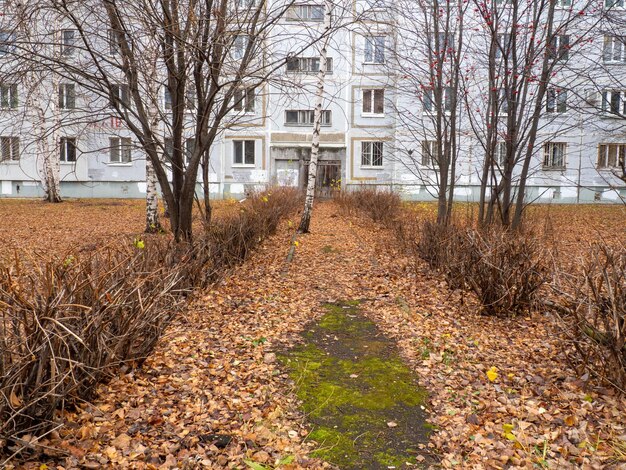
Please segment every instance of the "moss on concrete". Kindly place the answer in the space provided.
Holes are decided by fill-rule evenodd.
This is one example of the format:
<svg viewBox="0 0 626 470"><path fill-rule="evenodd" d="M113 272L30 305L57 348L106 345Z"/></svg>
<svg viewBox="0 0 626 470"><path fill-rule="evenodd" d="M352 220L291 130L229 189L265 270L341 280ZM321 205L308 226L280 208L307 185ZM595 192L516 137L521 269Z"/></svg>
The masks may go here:
<svg viewBox="0 0 626 470"><path fill-rule="evenodd" d="M314 454L344 469L386 468L391 465L400 468L406 463L415 463L415 449L418 443L426 442L428 433L422 406L426 398L425 391L417 386L415 376L400 359L394 343L382 335L375 325L358 313L358 302L326 305L326 313L317 324L310 326L304 334L306 343L281 354L280 359L296 383L298 396L302 401L303 410L313 425L313 430L309 437L321 445Z"/></svg>

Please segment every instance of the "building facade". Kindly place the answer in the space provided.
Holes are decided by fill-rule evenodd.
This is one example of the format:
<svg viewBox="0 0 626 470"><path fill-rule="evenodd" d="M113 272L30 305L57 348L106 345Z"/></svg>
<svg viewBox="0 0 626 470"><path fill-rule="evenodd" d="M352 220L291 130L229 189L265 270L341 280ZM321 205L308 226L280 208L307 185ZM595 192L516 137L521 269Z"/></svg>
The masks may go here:
<svg viewBox="0 0 626 470"><path fill-rule="evenodd" d="M365 186L391 188L409 199L430 200L436 195L436 162L430 147L428 116L434 111L428 90L419 90L406 73L414 59L428 65L427 37L433 34L427 20L418 21L399 5L375 0L351 0L334 11L345 21L332 32L325 85L318 189L323 194ZM620 202L626 198L626 184L616 176L626 155L626 9L623 0L600 0L577 5L577 0L557 0L557 16L581 18L571 22L555 49L564 53L541 109L542 116L527 185L527 199L542 202ZM45 74L41 79L12 77L8 66L3 67L0 82L0 197L42 197L41 170L42 140L33 138L47 128L45 141L58 158L63 197L141 198L146 194L145 157L133 134L116 114L98 101L80 84ZM241 197L248 191L274 184L305 188L310 154L319 58L317 45L307 43L323 30L324 2L305 1L290 5L280 23L283 40L268 45L267 53L286 58L274 76L260 86L240 90L231 113L238 118L222 130L210 153L210 193L214 198ZM464 84L459 123L454 195L457 200L477 200L484 151L471 118L483 112L472 97L488 94L482 87L490 70L483 54L488 45L481 18L471 6L464 13ZM9 54L20 33L11 26L9 0L0 32L0 60ZM41 27L55 30L55 48L61 47L61 54L71 54L76 32L60 23ZM161 111L166 115L171 101L165 89L157 90ZM511 8L511 3L494 1L494 8ZM424 11L433 3L412 2ZM452 26L445 34L457 34ZM185 145L194 146L190 135Z"/></svg>

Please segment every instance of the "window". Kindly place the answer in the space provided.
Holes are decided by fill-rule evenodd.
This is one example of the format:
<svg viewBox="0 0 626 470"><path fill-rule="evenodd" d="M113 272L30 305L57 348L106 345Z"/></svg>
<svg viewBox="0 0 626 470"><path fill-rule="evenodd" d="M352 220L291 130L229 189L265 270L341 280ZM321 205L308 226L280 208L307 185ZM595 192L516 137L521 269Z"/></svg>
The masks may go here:
<svg viewBox="0 0 626 470"><path fill-rule="evenodd" d="M64 109L68 110L71 109L75 109L76 96L75 95L75 84L69 83L64 84L59 84L59 99L58 101L60 109Z"/></svg>
<svg viewBox="0 0 626 470"><path fill-rule="evenodd" d="M255 6L256 4L256 0L235 0L235 7L237 11L242 11L249 10Z"/></svg>
<svg viewBox="0 0 626 470"><path fill-rule="evenodd" d="M68 137L62 137L60 140L60 162L76 162L77 155L76 138Z"/></svg>
<svg viewBox="0 0 626 470"><path fill-rule="evenodd" d="M507 94L507 90L504 88L500 88L498 91L498 105L497 114L500 116L507 116L509 111L509 100Z"/></svg>
<svg viewBox="0 0 626 470"><path fill-rule="evenodd" d="M626 143L621 144L603 144L599 145L597 167L600 169L615 168L623 166L626 159Z"/></svg>
<svg viewBox="0 0 626 470"><path fill-rule="evenodd" d="M315 110L285 110L285 126L311 126L314 124ZM321 126L331 126L331 110L322 110L322 117Z"/></svg>
<svg viewBox="0 0 626 470"><path fill-rule="evenodd" d="M383 147L384 143L379 141L368 141L362 142L361 151L361 166L367 167L371 166L376 167L381 167L383 164Z"/></svg>
<svg viewBox="0 0 626 470"><path fill-rule="evenodd" d="M572 5L572 0L556 0L555 5L558 8L564 8L571 7Z"/></svg>
<svg viewBox="0 0 626 470"><path fill-rule="evenodd" d="M7 136L1 136L0 141L1 153L0 158L2 162L13 161L18 161L20 158L20 144L19 137Z"/></svg>
<svg viewBox="0 0 626 470"><path fill-rule="evenodd" d="M238 60L243 58L250 41L250 36L245 34L241 34L235 36L233 41L231 54L233 58Z"/></svg>
<svg viewBox="0 0 626 470"><path fill-rule="evenodd" d="M15 33L5 30L0 30L0 56L3 56L13 51L15 46L15 42L16 38Z"/></svg>
<svg viewBox="0 0 626 470"><path fill-rule="evenodd" d="M386 4L385 0L366 0L369 9L376 10L383 10L386 8Z"/></svg>
<svg viewBox="0 0 626 470"><path fill-rule="evenodd" d="M549 58L553 60L564 61L568 59L570 46L569 45L569 35L562 35L558 34L560 35L555 35L551 38L550 45L548 49Z"/></svg>
<svg viewBox="0 0 626 470"><path fill-rule="evenodd" d="M507 151L506 146L506 142L501 141L496 143L495 152L495 162L500 166L504 166L506 162L507 155L506 154Z"/></svg>
<svg viewBox="0 0 626 470"><path fill-rule="evenodd" d="M506 33L497 34L497 40L495 52L495 58L503 58L501 57L509 58L511 54L511 35Z"/></svg>
<svg viewBox="0 0 626 470"><path fill-rule="evenodd" d="M432 113L436 112L437 103L435 90L429 89L424 91L423 100L424 111L428 113ZM452 87L444 87L442 91L440 88L443 111L447 113L451 112L452 108Z"/></svg>
<svg viewBox="0 0 626 470"><path fill-rule="evenodd" d="M187 87L185 93L186 96L185 101L185 109L194 109L195 105L195 90L191 87ZM164 106L166 110L172 110L173 102L171 93L168 87L164 87Z"/></svg>
<svg viewBox="0 0 626 470"><path fill-rule="evenodd" d="M163 155L166 161L171 161L174 151L174 146L173 139L171 138L165 138L164 141L164 155Z"/></svg>
<svg viewBox="0 0 626 470"><path fill-rule="evenodd" d="M370 63L383 64L385 61L385 36L371 36L365 38L365 53L364 55L365 63Z"/></svg>
<svg viewBox="0 0 626 470"><path fill-rule="evenodd" d="M288 20L313 21L323 21L324 17L325 9L323 5L314 5L308 4L306 5L294 5L290 7L287 16Z"/></svg>
<svg viewBox="0 0 626 470"><path fill-rule="evenodd" d="M234 165L255 165L255 140L234 140L233 145L234 152L233 161Z"/></svg>
<svg viewBox="0 0 626 470"><path fill-rule="evenodd" d="M294 57L288 59L286 64L287 72L300 73L318 73L320 70L320 62L319 57L308 58L304 57ZM332 73L333 69L333 58L327 58L326 63L327 68L326 73Z"/></svg>
<svg viewBox="0 0 626 470"><path fill-rule="evenodd" d="M547 94L546 111L549 113L565 113L567 110L567 91L562 89L556 88L550 88L547 90Z"/></svg>
<svg viewBox="0 0 626 470"><path fill-rule="evenodd" d="M626 63L626 36L616 36L604 35L603 60L606 63Z"/></svg>
<svg viewBox="0 0 626 470"><path fill-rule="evenodd" d="M194 138L187 138L185 141L185 159L187 163L191 160L192 157L196 147L196 139Z"/></svg>
<svg viewBox="0 0 626 470"><path fill-rule="evenodd" d="M422 148L421 163L422 166L431 167L437 167L439 164L439 148L436 141L432 140L426 140L422 141L421 150Z"/></svg>
<svg viewBox="0 0 626 470"><path fill-rule="evenodd" d="M427 45L426 54L428 55L430 51L437 53L446 51L454 48L455 44L455 33L430 33L428 37L429 42Z"/></svg>
<svg viewBox="0 0 626 470"><path fill-rule="evenodd" d="M605 0L605 7L608 8L624 8L625 4L625 0Z"/></svg>
<svg viewBox="0 0 626 470"><path fill-rule="evenodd" d="M545 144L544 145L544 156L543 169L565 169L565 165L566 143L558 143L550 142Z"/></svg>
<svg viewBox="0 0 626 470"><path fill-rule="evenodd" d="M17 84L0 84L0 107L3 109L13 109L17 108L18 104L18 89Z"/></svg>
<svg viewBox="0 0 626 470"><path fill-rule="evenodd" d="M131 163L132 159L132 142L130 138L110 137L110 163Z"/></svg>
<svg viewBox="0 0 626 470"><path fill-rule="evenodd" d="M363 114L384 114L384 89L363 89Z"/></svg>
<svg viewBox="0 0 626 470"><path fill-rule="evenodd" d="M120 84L118 85L112 85L111 88L110 108L115 108L118 106L123 108L125 107L129 107L130 103L130 97L128 85L124 84Z"/></svg>
<svg viewBox="0 0 626 470"><path fill-rule="evenodd" d="M611 114L622 115L626 115L626 90L606 90L602 92L602 103L601 108L603 112Z"/></svg>
<svg viewBox="0 0 626 470"><path fill-rule="evenodd" d="M235 91L234 96L234 105L233 109L238 112L254 113L255 109L255 88L240 88Z"/></svg>
<svg viewBox="0 0 626 470"><path fill-rule="evenodd" d="M129 36L122 31L117 31L109 28L108 32L109 54L114 56L121 54L122 50L122 42L127 41L131 47Z"/></svg>
<svg viewBox="0 0 626 470"><path fill-rule="evenodd" d="M72 29L61 30L61 41L60 46L61 54L66 57L73 56L75 51L75 47L77 36L77 31Z"/></svg>

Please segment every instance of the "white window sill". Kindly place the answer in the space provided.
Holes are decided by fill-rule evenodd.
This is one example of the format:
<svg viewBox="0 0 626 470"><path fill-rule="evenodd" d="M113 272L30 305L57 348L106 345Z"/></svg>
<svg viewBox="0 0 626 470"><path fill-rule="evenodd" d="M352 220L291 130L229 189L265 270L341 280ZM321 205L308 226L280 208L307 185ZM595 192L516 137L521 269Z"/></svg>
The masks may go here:
<svg viewBox="0 0 626 470"><path fill-rule="evenodd" d="M303 124L291 123L285 123L284 122L283 127L288 127L307 128L313 128L314 124L312 123ZM321 124L321 127L325 128L332 127L332 124Z"/></svg>
<svg viewBox="0 0 626 470"><path fill-rule="evenodd" d="M554 172L558 171L563 172L561 171L566 171L566 167L563 166L559 167L552 167L542 166L542 170L545 171L551 171L549 172L556 171Z"/></svg>
<svg viewBox="0 0 626 470"><path fill-rule="evenodd" d="M131 167L133 166L132 162L127 162L129 163L123 162L106 162L107 166L116 167Z"/></svg>
<svg viewBox="0 0 626 470"><path fill-rule="evenodd" d="M63 165L75 165L76 163L76 161L61 161L60 164Z"/></svg>
<svg viewBox="0 0 626 470"><path fill-rule="evenodd" d="M568 117L569 115L570 114L566 111L564 112L552 111L546 111L546 115L550 117Z"/></svg>
<svg viewBox="0 0 626 470"><path fill-rule="evenodd" d="M361 165L360 168L364 170L377 170L382 169L385 167L382 165L375 165L377 166L371 165Z"/></svg>
<svg viewBox="0 0 626 470"><path fill-rule="evenodd" d="M375 113L367 113L363 112L361 115L362 117L367 118L384 118L385 116L385 114Z"/></svg>
<svg viewBox="0 0 626 470"><path fill-rule="evenodd" d="M621 170L621 168L617 166L613 167L596 167L597 171L605 172L609 172L611 173L617 170Z"/></svg>
<svg viewBox="0 0 626 470"><path fill-rule="evenodd" d="M252 169L256 168L256 164L237 164L233 163L232 168L248 169Z"/></svg>
<svg viewBox="0 0 626 470"><path fill-rule="evenodd" d="M20 161L18 160L0 160L0 164L15 165L19 165Z"/></svg>
<svg viewBox="0 0 626 470"><path fill-rule="evenodd" d="M256 112L252 111L246 112L244 112L240 110L238 111L234 110L234 113L241 116L256 116Z"/></svg>
<svg viewBox="0 0 626 470"><path fill-rule="evenodd" d="M385 62L363 62L363 65L385 65Z"/></svg>
<svg viewBox="0 0 626 470"><path fill-rule="evenodd" d="M622 66L626 66L626 60L604 60L603 63L605 65Z"/></svg>
<svg viewBox="0 0 626 470"><path fill-rule="evenodd" d="M16 106L16 108L6 107L2 107L1 109L0 107L0 111L11 111L15 112L19 110L18 109Z"/></svg>

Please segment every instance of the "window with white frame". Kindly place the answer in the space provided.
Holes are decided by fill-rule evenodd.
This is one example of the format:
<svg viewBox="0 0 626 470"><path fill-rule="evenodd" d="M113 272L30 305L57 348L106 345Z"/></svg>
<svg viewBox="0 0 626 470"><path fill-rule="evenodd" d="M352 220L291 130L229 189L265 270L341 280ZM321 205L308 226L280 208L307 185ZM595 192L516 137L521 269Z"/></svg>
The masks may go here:
<svg viewBox="0 0 626 470"><path fill-rule="evenodd" d="M110 153L110 163L132 163L132 142L130 138L122 137L111 137L109 149Z"/></svg>
<svg viewBox="0 0 626 470"><path fill-rule="evenodd" d="M118 106L122 108L129 107L130 103L130 96L129 89L128 85L124 84L116 84L112 85L110 90L111 94L109 106L110 108L114 108Z"/></svg>
<svg viewBox="0 0 626 470"><path fill-rule="evenodd" d="M59 89L58 102L60 109L68 110L75 109L76 103L75 84L71 83L65 83L59 85Z"/></svg>
<svg viewBox="0 0 626 470"><path fill-rule="evenodd" d="M626 90L603 90L602 93L602 101L601 108L604 113L618 115L626 115Z"/></svg>
<svg viewBox="0 0 626 470"><path fill-rule="evenodd" d="M324 5L310 4L297 4L290 7L287 13L287 19L291 20L302 21L316 21L318 22L323 21L324 17L325 10Z"/></svg>
<svg viewBox="0 0 626 470"><path fill-rule="evenodd" d="M566 163L566 150L567 144L559 142L549 142L544 144L544 149L543 169L565 169Z"/></svg>
<svg viewBox="0 0 626 470"><path fill-rule="evenodd" d="M624 8L626 4L624 0L605 0L605 7L608 8Z"/></svg>
<svg viewBox="0 0 626 470"><path fill-rule="evenodd" d="M385 63L385 46L386 40L385 36L369 36L365 38L365 42L364 59L365 63L381 64Z"/></svg>
<svg viewBox="0 0 626 470"><path fill-rule="evenodd" d="M428 41L429 41L426 45L426 54L428 55L430 51L437 52L447 51L452 50L455 46L455 33L450 33L441 32L436 34L431 32L428 36Z"/></svg>
<svg viewBox="0 0 626 470"><path fill-rule="evenodd" d="M16 36L13 32L6 30L0 30L0 57L5 55L13 51L15 47Z"/></svg>
<svg viewBox="0 0 626 470"><path fill-rule="evenodd" d="M507 156L507 151L506 142L502 141L497 141L495 148L495 161L497 165L501 167L505 165Z"/></svg>
<svg viewBox="0 0 626 470"><path fill-rule="evenodd" d="M234 0L235 8L238 11L244 11L249 10L256 6L256 0Z"/></svg>
<svg viewBox="0 0 626 470"><path fill-rule="evenodd" d="M435 113L437 110L437 90L441 95L441 105L443 113L449 113L452 109L452 87L445 87L442 89L425 89L423 96L423 102L424 112L429 113Z"/></svg>
<svg viewBox="0 0 626 470"><path fill-rule="evenodd" d="M11 136L0 136L0 142L1 152L0 157L2 162L18 161L20 158L20 141L19 137Z"/></svg>
<svg viewBox="0 0 626 470"><path fill-rule="evenodd" d="M234 37L231 49L231 55L233 58L238 60L243 58L248 47L250 42L250 36L246 34L239 34L234 36Z"/></svg>
<svg viewBox="0 0 626 470"><path fill-rule="evenodd" d="M366 0L367 5L369 9L374 10L384 10L386 7L386 0Z"/></svg>
<svg viewBox="0 0 626 470"><path fill-rule="evenodd" d="M380 141L365 141L361 143L361 167L383 167L383 156L384 142Z"/></svg>
<svg viewBox="0 0 626 470"><path fill-rule="evenodd" d="M560 61L565 61L569 58L570 40L570 36L565 34L555 34L551 39L550 44L548 48L548 55L550 59Z"/></svg>
<svg viewBox="0 0 626 470"><path fill-rule="evenodd" d="M125 36L124 32L112 29L108 29L108 38L109 54L113 56L117 55L121 53L121 45Z"/></svg>
<svg viewBox="0 0 626 470"><path fill-rule="evenodd" d="M597 168L601 169L605 169L622 167L626 159L626 143L618 143L616 144L599 144L598 151Z"/></svg>
<svg viewBox="0 0 626 470"><path fill-rule="evenodd" d="M572 6L572 0L556 0L555 2L555 6L558 8L568 8Z"/></svg>
<svg viewBox="0 0 626 470"><path fill-rule="evenodd" d="M498 105L497 114L500 116L507 116L509 111L509 101L506 88L499 88L498 91Z"/></svg>
<svg viewBox="0 0 626 470"><path fill-rule="evenodd" d="M60 50L62 55L66 57L74 56L76 44L77 38L77 31L73 29L63 29L60 33Z"/></svg>
<svg viewBox="0 0 626 470"><path fill-rule="evenodd" d="M512 43L511 42L511 34L505 33L500 33L496 35L495 56L497 58L503 58L501 57L509 58L511 54Z"/></svg>
<svg viewBox="0 0 626 470"><path fill-rule="evenodd" d="M285 110L285 126L311 126L314 124L315 112L314 110ZM321 123L322 126L331 126L332 115L330 110L323 110L321 117L322 118Z"/></svg>
<svg viewBox="0 0 626 470"><path fill-rule="evenodd" d="M187 87L185 93L185 109L193 109L195 106L195 90L191 87ZM172 110L173 102L171 93L168 87L164 87L164 106L166 110Z"/></svg>
<svg viewBox="0 0 626 470"><path fill-rule="evenodd" d="M17 84L12 84L2 83L0 86L0 107L3 109L14 109L18 107L18 88Z"/></svg>
<svg viewBox="0 0 626 470"><path fill-rule="evenodd" d="M626 63L626 36L604 35L603 58L604 63L619 63L623 64Z"/></svg>
<svg viewBox="0 0 626 470"><path fill-rule="evenodd" d="M171 110L172 108L172 95L169 89L170 88L165 87L164 90L164 106L166 110Z"/></svg>
<svg viewBox="0 0 626 470"><path fill-rule="evenodd" d="M439 163L439 147L437 141L433 140L424 140L421 144L421 165L427 167L438 167Z"/></svg>
<svg viewBox="0 0 626 470"><path fill-rule="evenodd" d="M233 109L238 112L253 113L255 112L255 108L256 94L254 87L242 87L244 88L239 88L235 91L233 99L234 99L234 104Z"/></svg>
<svg viewBox="0 0 626 470"><path fill-rule="evenodd" d="M380 115L384 114L384 110L385 90L381 88L375 89L363 89L362 94L363 103L362 110L363 115L371 115L373 114Z"/></svg>
<svg viewBox="0 0 626 470"><path fill-rule="evenodd" d="M72 162L76 162L77 156L77 143L76 138L72 137L61 137L60 142L60 161L66 163Z"/></svg>
<svg viewBox="0 0 626 470"><path fill-rule="evenodd" d="M251 166L255 165L255 158L256 144L255 140L233 140L233 165L244 165Z"/></svg>
<svg viewBox="0 0 626 470"><path fill-rule="evenodd" d="M196 147L196 139L192 137L185 139L185 160L188 164L189 163L195 151Z"/></svg>
<svg viewBox="0 0 626 470"><path fill-rule="evenodd" d="M551 113L563 113L567 112L567 91L563 89L552 87L547 90L546 112Z"/></svg>
<svg viewBox="0 0 626 470"><path fill-rule="evenodd" d="M292 57L287 60L286 67L287 72L294 73L299 73L312 74L319 73L320 69L320 62L319 57ZM326 58L326 73L329 74L333 71L333 58Z"/></svg>

